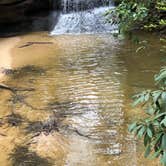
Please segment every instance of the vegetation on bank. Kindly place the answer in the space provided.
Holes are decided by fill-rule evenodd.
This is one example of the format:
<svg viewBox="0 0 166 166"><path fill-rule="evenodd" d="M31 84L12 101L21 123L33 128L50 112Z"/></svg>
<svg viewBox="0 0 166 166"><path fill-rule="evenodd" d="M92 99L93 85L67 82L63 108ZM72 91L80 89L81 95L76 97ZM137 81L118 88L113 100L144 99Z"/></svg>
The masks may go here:
<svg viewBox="0 0 166 166"><path fill-rule="evenodd" d="M132 123L129 127L129 131L134 133L139 139L143 138L144 142L144 146L146 147L145 152L145 157L149 157L150 153L152 158L160 158L162 165L166 166L166 67L161 69L158 75L155 76L155 80L157 87L155 90L146 90L138 94L133 97L134 101L134 106L141 106L146 116L146 117ZM117 6L115 10L111 10L106 13L107 19L112 23L119 23L119 32L122 33L131 32L134 30L142 30L153 31L158 32L161 36L161 44L162 46L161 51L166 53L166 39L165 35L166 31L166 0L116 0Z"/></svg>
<svg viewBox="0 0 166 166"><path fill-rule="evenodd" d="M141 105L142 108L146 115L146 118L142 119L139 120L133 123L129 126L129 131L135 133L135 135L139 138L143 138L144 142L144 146L146 147L145 153L145 157L148 157L152 152L151 159L155 158L160 157L163 164L166 165L166 68L163 68L158 75L155 76L155 80L157 87L155 90L147 90L135 95L133 98L134 98L134 106Z"/></svg>
<svg viewBox="0 0 166 166"><path fill-rule="evenodd" d="M136 29L144 29L152 31L156 30L164 33L166 30L166 1L164 0L119 0L115 0L115 3L118 4L118 5L115 10L111 10L106 13L108 20L112 23L118 23L121 32L125 32L130 31Z"/></svg>

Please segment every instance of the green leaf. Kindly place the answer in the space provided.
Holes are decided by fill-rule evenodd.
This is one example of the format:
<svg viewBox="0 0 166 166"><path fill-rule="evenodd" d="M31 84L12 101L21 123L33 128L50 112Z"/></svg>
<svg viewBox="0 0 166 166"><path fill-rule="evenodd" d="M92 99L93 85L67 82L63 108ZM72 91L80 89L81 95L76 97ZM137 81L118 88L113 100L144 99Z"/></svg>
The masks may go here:
<svg viewBox="0 0 166 166"><path fill-rule="evenodd" d="M161 96L162 100L165 101L166 99L166 92L163 92Z"/></svg>
<svg viewBox="0 0 166 166"><path fill-rule="evenodd" d="M166 115L165 117L161 122L160 124L162 125L163 124L166 128Z"/></svg>
<svg viewBox="0 0 166 166"><path fill-rule="evenodd" d="M166 133L164 133L164 135L162 137L161 148L164 150L166 150Z"/></svg>
<svg viewBox="0 0 166 166"><path fill-rule="evenodd" d="M150 137L146 134L145 133L144 140L144 146L146 147L149 142L151 141Z"/></svg>
<svg viewBox="0 0 166 166"><path fill-rule="evenodd" d="M149 107L146 111L147 114L152 115L156 112L155 111L152 107L150 109Z"/></svg>
<svg viewBox="0 0 166 166"><path fill-rule="evenodd" d="M142 127L139 131L137 135L137 136L141 138L145 132L146 128L147 127L143 126Z"/></svg>
<svg viewBox="0 0 166 166"><path fill-rule="evenodd" d="M153 94L153 101L156 102L159 98L162 92L160 91L154 91Z"/></svg>
<svg viewBox="0 0 166 166"><path fill-rule="evenodd" d="M142 103L142 97L138 97L137 100L136 98L133 104L134 107L139 104Z"/></svg>
<svg viewBox="0 0 166 166"><path fill-rule="evenodd" d="M153 154L150 159L158 158L160 156L161 152L161 150L159 150L154 153Z"/></svg>
<svg viewBox="0 0 166 166"><path fill-rule="evenodd" d="M163 68L158 75L155 76L155 80L158 84L159 83L165 79L166 79L166 68Z"/></svg>
<svg viewBox="0 0 166 166"><path fill-rule="evenodd" d="M135 132L136 136L142 127L142 125L137 125L137 127L132 131Z"/></svg>
<svg viewBox="0 0 166 166"><path fill-rule="evenodd" d="M131 126L130 124L128 128L129 132L133 132L133 130L137 127L137 123L135 122L131 124Z"/></svg>
<svg viewBox="0 0 166 166"><path fill-rule="evenodd" d="M145 96L145 100L147 103L148 99L149 101L150 95L148 92Z"/></svg>
<svg viewBox="0 0 166 166"><path fill-rule="evenodd" d="M160 126L160 122L159 122L156 120L154 120L153 123L153 125L159 127Z"/></svg>
<svg viewBox="0 0 166 166"><path fill-rule="evenodd" d="M155 116L153 120L155 120L165 115L166 115L166 112L162 113L161 113Z"/></svg>
<svg viewBox="0 0 166 166"><path fill-rule="evenodd" d="M163 163L164 165L165 166L166 164L166 153L165 150L161 158L162 165Z"/></svg>
<svg viewBox="0 0 166 166"><path fill-rule="evenodd" d="M149 144L146 148L144 156L146 159L148 157L151 151L151 146Z"/></svg>
<svg viewBox="0 0 166 166"><path fill-rule="evenodd" d="M147 128L147 134L151 139L153 135L153 134L150 128Z"/></svg>

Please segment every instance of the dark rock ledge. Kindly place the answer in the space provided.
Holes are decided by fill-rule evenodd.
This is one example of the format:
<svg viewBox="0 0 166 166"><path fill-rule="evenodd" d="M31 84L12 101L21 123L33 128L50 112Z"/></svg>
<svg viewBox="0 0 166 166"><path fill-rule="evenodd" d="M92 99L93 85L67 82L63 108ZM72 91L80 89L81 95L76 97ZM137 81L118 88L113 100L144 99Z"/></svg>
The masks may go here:
<svg viewBox="0 0 166 166"><path fill-rule="evenodd" d="M43 10L47 10L51 8L52 2L52 0L0 0L0 23L13 23L21 20L26 19L27 15L36 12Z"/></svg>

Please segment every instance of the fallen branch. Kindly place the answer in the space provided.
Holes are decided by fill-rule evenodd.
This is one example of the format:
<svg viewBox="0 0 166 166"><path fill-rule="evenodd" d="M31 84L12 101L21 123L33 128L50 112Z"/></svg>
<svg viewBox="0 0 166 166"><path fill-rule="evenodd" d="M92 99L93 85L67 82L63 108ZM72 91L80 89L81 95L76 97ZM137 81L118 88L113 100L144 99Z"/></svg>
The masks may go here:
<svg viewBox="0 0 166 166"><path fill-rule="evenodd" d="M20 88L10 87L4 84L0 84L0 89L8 90L14 93L17 91L33 91L36 89L32 88Z"/></svg>
<svg viewBox="0 0 166 166"><path fill-rule="evenodd" d="M36 44L53 44L53 42L27 42L27 43L17 48L22 48L30 46Z"/></svg>
<svg viewBox="0 0 166 166"><path fill-rule="evenodd" d="M2 84L0 84L0 89L8 90L14 92L15 91L14 88L12 88L6 85Z"/></svg>

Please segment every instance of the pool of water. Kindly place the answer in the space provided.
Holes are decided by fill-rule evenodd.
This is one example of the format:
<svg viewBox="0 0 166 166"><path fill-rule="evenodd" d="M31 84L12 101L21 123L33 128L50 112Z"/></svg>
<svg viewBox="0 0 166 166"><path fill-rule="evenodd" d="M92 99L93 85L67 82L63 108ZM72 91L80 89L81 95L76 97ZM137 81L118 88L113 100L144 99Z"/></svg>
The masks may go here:
<svg viewBox="0 0 166 166"><path fill-rule="evenodd" d="M139 34L139 41L147 40L148 43L145 49L136 53L136 49L140 46L127 39L119 39L107 34L93 35L61 35L52 37L45 33L40 33L33 33L19 37L0 39L1 57L1 73L0 78L2 83L11 87L15 87L19 90L14 93L6 90L0 90L0 116L1 120L0 129L0 165L7 166L45 166L49 165L58 166L135 166L159 165L158 161L144 159L144 149L141 142L137 141L127 130L127 127L130 122L144 115L141 108L131 108L131 95L146 88L154 88L153 83L153 77L164 63L162 60L163 55L159 52L160 44L156 35L146 34ZM19 48L29 42L36 42L40 41L47 42L52 42L49 44L35 44L25 47Z"/></svg>

